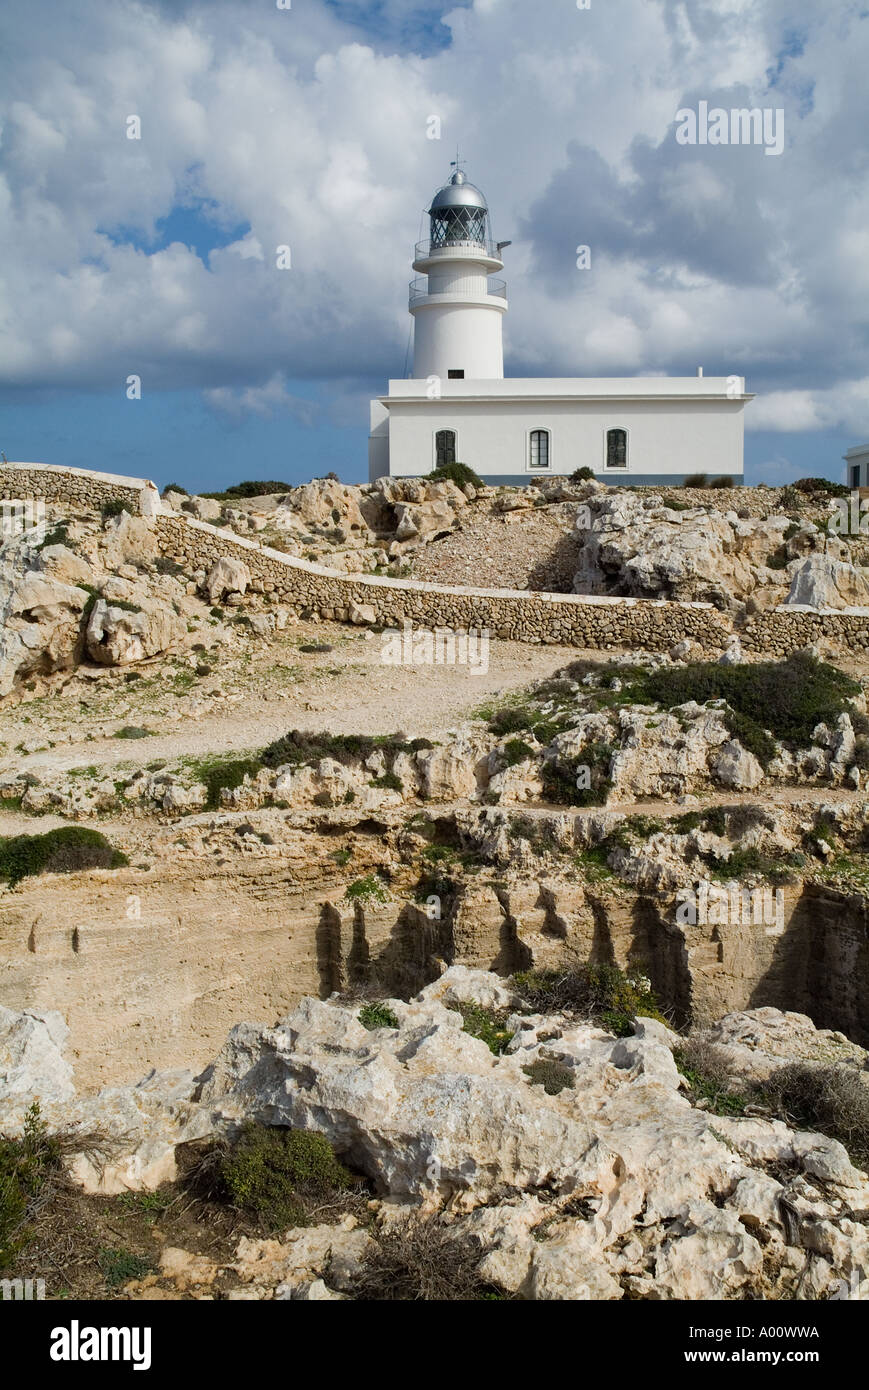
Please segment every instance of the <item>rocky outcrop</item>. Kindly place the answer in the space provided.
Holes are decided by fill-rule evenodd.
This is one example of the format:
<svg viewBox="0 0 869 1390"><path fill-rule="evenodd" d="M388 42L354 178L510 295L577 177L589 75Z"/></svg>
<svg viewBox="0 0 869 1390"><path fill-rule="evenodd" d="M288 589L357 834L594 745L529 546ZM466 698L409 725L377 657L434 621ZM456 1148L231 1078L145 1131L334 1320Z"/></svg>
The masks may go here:
<svg viewBox="0 0 869 1390"><path fill-rule="evenodd" d="M823 610L838 610L857 607L864 608L869 607L869 586L864 572L849 562L847 546L840 542L834 542L842 554L812 554L801 563L794 572L786 601L787 605L802 605Z"/></svg>
<svg viewBox="0 0 869 1390"><path fill-rule="evenodd" d="M110 598L101 598L93 606L86 632L86 650L92 660L103 665L123 665L138 662L177 647L186 638L186 627L181 617L169 603L139 591L134 601L122 600L123 606L113 603Z"/></svg>
<svg viewBox="0 0 869 1390"><path fill-rule="evenodd" d="M382 1226L403 1211L424 1216L447 1210L457 1239L472 1240L482 1277L504 1291L529 1300L625 1299L824 1298L868 1267L869 1237L851 1215L869 1204L869 1183L837 1141L769 1119L711 1115L688 1100L672 1050L677 1040L663 1025L641 1017L625 1039L569 1016L513 1013L506 1026L513 1039L500 1057L465 1031L456 1004L511 1008L511 990L494 976L454 967L410 1002L388 1001L399 1026L367 1031L352 1006L306 999L275 1026L240 1024L193 1089L186 1075L151 1077L137 1086L53 1107L51 1121L110 1130L117 1148L102 1180L92 1155L73 1167L74 1177L92 1188L153 1187L173 1169L176 1145L204 1133L232 1132L245 1118L324 1133L345 1161L366 1175L387 1203L379 1209ZM354 1278L378 1237L350 1220L337 1227L314 1227L270 1241L242 1242L236 1268L257 1297L323 1297L352 1291ZM199 1287L214 1281L210 1270L184 1252L164 1252L163 1273ZM541 1063L560 1078L555 1089L541 1085Z"/></svg>

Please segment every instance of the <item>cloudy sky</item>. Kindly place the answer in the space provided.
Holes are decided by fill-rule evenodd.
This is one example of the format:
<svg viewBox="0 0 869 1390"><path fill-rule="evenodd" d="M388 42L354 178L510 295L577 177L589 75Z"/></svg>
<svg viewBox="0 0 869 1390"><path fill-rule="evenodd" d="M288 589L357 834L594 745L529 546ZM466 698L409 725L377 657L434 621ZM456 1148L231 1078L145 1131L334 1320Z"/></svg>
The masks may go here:
<svg viewBox="0 0 869 1390"><path fill-rule="evenodd" d="M495 237L514 241L506 256L511 295L505 342L509 375L740 374L759 398L746 410L749 480L775 482L809 474L841 475L843 450L869 438L869 0L592 0L585 10L571 0L294 0L164 0L4 0L0 17L0 447L8 457L108 469L214 490L243 476L300 481L332 469L351 482L366 477L368 399L406 371L409 331L406 292L423 209L446 177L457 146L491 203ZM755 146L688 146L676 142L676 112L704 101L725 108L751 106L784 110L785 149L778 158ZM591 270L577 269L577 246L591 246ZM141 378L141 400L126 399L130 375ZM278 269L276 248L289 246L291 269ZM441 140L427 138L439 116Z"/></svg>

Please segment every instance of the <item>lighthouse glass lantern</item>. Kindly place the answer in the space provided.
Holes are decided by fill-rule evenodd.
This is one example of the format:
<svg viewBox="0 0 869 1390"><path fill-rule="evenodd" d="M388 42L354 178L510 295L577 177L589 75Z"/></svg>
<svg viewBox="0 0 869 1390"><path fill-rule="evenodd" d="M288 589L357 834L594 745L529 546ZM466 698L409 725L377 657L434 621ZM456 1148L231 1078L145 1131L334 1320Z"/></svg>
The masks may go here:
<svg viewBox="0 0 869 1390"><path fill-rule="evenodd" d="M487 202L481 191L466 179L463 171L457 170L448 183L437 192L429 210L431 229L431 245L433 250L452 246L461 247L486 247L489 235Z"/></svg>

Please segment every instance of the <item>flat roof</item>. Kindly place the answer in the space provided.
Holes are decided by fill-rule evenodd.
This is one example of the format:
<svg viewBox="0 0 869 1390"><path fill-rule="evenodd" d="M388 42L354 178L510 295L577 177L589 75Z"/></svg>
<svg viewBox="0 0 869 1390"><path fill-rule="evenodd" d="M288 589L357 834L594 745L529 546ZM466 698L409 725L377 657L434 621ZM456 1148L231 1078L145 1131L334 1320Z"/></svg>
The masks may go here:
<svg viewBox="0 0 869 1390"><path fill-rule="evenodd" d="M737 395L732 394L734 377L663 377L602 378L523 378L442 380L441 393L435 400L464 401L524 401L530 399L557 401L583 400L587 401L622 400L679 400L747 402L755 398L753 393L746 393L744 377L736 377L741 389ZM403 401L432 401L427 392L427 380L421 379L390 379L388 395L377 398L386 405Z"/></svg>

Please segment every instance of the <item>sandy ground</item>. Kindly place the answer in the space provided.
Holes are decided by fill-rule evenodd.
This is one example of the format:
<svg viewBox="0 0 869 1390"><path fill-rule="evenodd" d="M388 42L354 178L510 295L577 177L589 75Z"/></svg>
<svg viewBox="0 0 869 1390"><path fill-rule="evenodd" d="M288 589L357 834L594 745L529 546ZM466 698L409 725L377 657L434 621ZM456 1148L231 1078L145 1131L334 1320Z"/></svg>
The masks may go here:
<svg viewBox="0 0 869 1390"><path fill-rule="evenodd" d="M380 636L348 635L348 628L321 624L309 631L300 627L270 645L251 640L247 649L220 665L217 672L181 698L173 691L171 668L131 685L102 673L85 693L90 709L81 710L82 681L78 679L60 695L0 712L0 736L8 750L0 760L0 772L95 765L108 768L130 768L163 758L256 750L293 728L338 732L438 737L470 719L480 705L546 676L577 657L595 655L581 650L491 641L487 672L474 673L468 666L387 666L382 663ZM112 737L115 730L131 724L149 728L154 736L131 741ZM21 740L56 745L26 754L14 751ZM298 647L315 642L334 646L330 653L305 654Z"/></svg>

